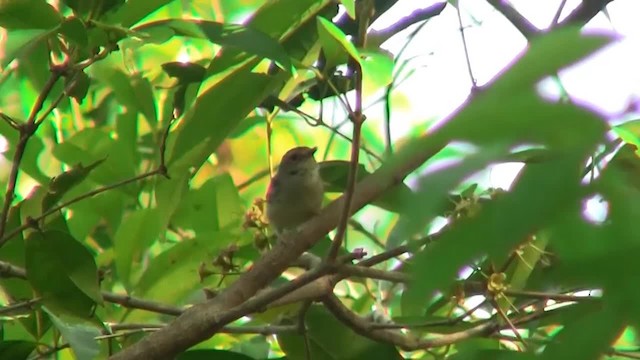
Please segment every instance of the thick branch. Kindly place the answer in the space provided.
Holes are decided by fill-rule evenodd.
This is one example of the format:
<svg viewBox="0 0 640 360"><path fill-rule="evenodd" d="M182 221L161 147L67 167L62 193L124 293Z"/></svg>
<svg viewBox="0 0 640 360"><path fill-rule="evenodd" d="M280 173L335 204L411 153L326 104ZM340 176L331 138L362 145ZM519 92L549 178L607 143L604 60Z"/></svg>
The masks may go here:
<svg viewBox="0 0 640 360"><path fill-rule="evenodd" d="M490 4L504 16L525 38L530 39L539 33L540 30L536 27L527 19L523 16L506 1L504 0L486 0Z"/></svg>
<svg viewBox="0 0 640 360"><path fill-rule="evenodd" d="M583 0L580 5L569 14L563 21L559 23L559 27L574 25L584 26L588 22L607 6L607 5L614 0Z"/></svg>
<svg viewBox="0 0 640 360"><path fill-rule="evenodd" d="M115 355L112 359L134 359L138 358L159 359L175 356L189 347L210 337L220 330L227 322L222 321L223 317L231 308L240 305L274 280L305 251L310 248L337 225L345 199L341 197L328 206L317 216L301 227L298 232L285 234L275 247L256 262L250 271L240 276L238 280L214 298L203 304L195 306L189 309L168 326ZM399 183L412 171L439 151L446 144L438 143L431 143L426 146L408 147L399 152L376 172L359 183L354 192L353 201L350 212L353 213L377 198L386 190Z"/></svg>
<svg viewBox="0 0 640 360"><path fill-rule="evenodd" d="M583 26L587 23L608 5L612 0L583 0L579 6L571 12L571 14L556 26L553 28L571 26ZM523 36L529 40L543 32L537 28L516 10L505 0L488 0L486 1L499 11L507 20L511 22L513 26L517 28Z"/></svg>
<svg viewBox="0 0 640 360"><path fill-rule="evenodd" d="M446 2L434 4L426 8L418 9L414 10L411 14L400 19L385 29L377 30L371 30L367 36L367 42L366 46L369 48L376 48L380 45L399 32L404 30L410 26L419 22L428 20L438 15L443 11L447 4Z"/></svg>

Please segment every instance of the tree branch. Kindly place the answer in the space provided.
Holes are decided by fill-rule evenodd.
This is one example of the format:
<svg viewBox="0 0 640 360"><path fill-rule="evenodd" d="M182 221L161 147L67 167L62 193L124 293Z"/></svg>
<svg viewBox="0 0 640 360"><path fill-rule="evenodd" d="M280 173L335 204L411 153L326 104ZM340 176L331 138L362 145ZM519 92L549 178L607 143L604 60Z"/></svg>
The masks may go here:
<svg viewBox="0 0 640 360"><path fill-rule="evenodd" d="M275 246L254 263L252 268L219 294L205 303L190 308L164 329L149 335L137 343L115 355L112 359L133 359L143 357L147 359L164 359L168 357L175 356L189 347L213 335L231 320L226 315L230 310L246 301L274 280L305 251L309 249L335 227L341 215L340 210L344 205L344 195L323 209L321 213L300 227L299 231L285 234ZM411 172L438 152L446 144L442 143L430 143L425 146L409 146L400 150L376 172L362 180L354 190L353 203L350 209L351 213L355 212L378 197L387 189L398 184Z"/></svg>
<svg viewBox="0 0 640 360"><path fill-rule="evenodd" d="M105 186L101 187L80 195L71 199L48 210L37 217L32 219L34 222L38 222L50 215L55 213L62 209L82 200L86 199L107 191L153 176L163 173L158 169L146 173ZM3 245L9 240L20 232L32 226L32 222L27 222L16 228L0 239L0 247Z"/></svg>
<svg viewBox="0 0 640 360"><path fill-rule="evenodd" d="M541 31L536 27L527 19L523 16L515 9L505 0L486 0L491 5L505 17L523 36L529 40L537 35Z"/></svg>
<svg viewBox="0 0 640 360"><path fill-rule="evenodd" d="M587 23L601 11L610 3L615 0L583 0L580 5L571 12L564 20L559 23L559 27L564 27L574 25L583 26Z"/></svg>
<svg viewBox="0 0 640 360"><path fill-rule="evenodd" d="M6 225L10 209L15 196L15 192L20 164L24 155L28 141L35 133L40 125L44 120L56 107L65 95L64 91L39 118L38 115L58 80L67 74L70 67L70 63L66 62L61 65L50 65L51 75L40 92L33 106L26 122L18 125L19 134L19 138L12 161L12 165L6 190L2 210L0 214L0 243L1 248L11 236L4 236L6 231ZM78 71L82 71L88 66L99 60L103 59L112 51L117 48L117 44L111 43L104 47L102 51L91 58L75 65L74 68Z"/></svg>
<svg viewBox="0 0 640 360"><path fill-rule="evenodd" d="M127 308L131 308L175 316L178 316L183 313L184 309L164 304L137 298L128 295L124 295L107 292L102 292L102 296L105 301L121 305Z"/></svg>
<svg viewBox="0 0 640 360"><path fill-rule="evenodd" d="M455 343L474 337L485 335L489 335L500 328L494 321L485 321L471 328L461 331L443 335L429 339L421 339L414 336L408 335L396 330L376 329L371 328L371 323L353 312L343 305L339 299L333 295L329 295L323 299L323 303L332 314L339 320L359 334L375 341L379 341L393 344L406 351L411 351L449 345Z"/></svg>
<svg viewBox="0 0 640 360"><path fill-rule="evenodd" d="M5 234L9 211L14 200L17 183L17 179L21 162L25 152L28 141L34 134L38 127L37 116L55 85L62 76L62 71L56 68L52 68L51 73L43 88L40 92L26 122L18 125L19 131L19 138L12 161L12 163L4 199L2 210L0 214L0 239ZM0 247L5 243L0 242Z"/></svg>
<svg viewBox="0 0 640 360"><path fill-rule="evenodd" d="M234 334L258 334L266 336L269 335L287 333L293 333L298 331L298 325L271 325L257 326L243 325L241 326L225 326L219 333ZM166 326L166 324L133 323L123 323L121 324L113 324L109 326L112 331L133 330L149 329L156 330L160 329Z"/></svg>
<svg viewBox="0 0 640 360"><path fill-rule="evenodd" d="M140 299L127 295L123 295L102 291L102 296L105 301L118 304L128 308L132 308L170 315L177 316L183 312L183 309L151 301ZM27 275L25 269L3 261L0 261L0 277L10 278L11 277L27 280ZM32 302L36 302L33 298Z"/></svg>
<svg viewBox="0 0 640 360"><path fill-rule="evenodd" d="M63 203L53 207L32 220L37 223L48 216L58 212L58 211L75 203L113 189L157 175L162 175L169 178L165 161L166 142L174 120L170 120L166 128L163 132L159 145L160 153L159 165L156 169L128 179L122 180L112 184L101 187L75 197ZM27 222L16 228L4 236L0 236L0 248L15 235L31 226L32 222Z"/></svg>
<svg viewBox="0 0 640 360"><path fill-rule="evenodd" d="M575 25L578 26L583 26L587 23L608 5L612 0L583 0L579 6L571 12L571 14L556 26L552 22L552 28L558 28ZM542 30L538 29L509 4L507 0L488 0L486 1L502 14L513 26L517 28L522 35L529 40L542 33Z"/></svg>
<svg viewBox="0 0 640 360"><path fill-rule="evenodd" d="M372 30L368 32L366 47L369 48L376 48L383 43L396 34L404 30L410 26L419 22L428 20L440 14L445 8L448 2L443 2L434 4L426 8L418 9L414 10L411 14L401 18L388 27L380 30Z"/></svg>

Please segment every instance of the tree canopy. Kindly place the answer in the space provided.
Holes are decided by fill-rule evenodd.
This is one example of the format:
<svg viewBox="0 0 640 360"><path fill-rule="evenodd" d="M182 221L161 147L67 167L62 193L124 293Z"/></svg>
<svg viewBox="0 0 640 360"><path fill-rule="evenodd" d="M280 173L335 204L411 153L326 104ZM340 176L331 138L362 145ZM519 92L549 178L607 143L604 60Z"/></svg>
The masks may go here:
<svg viewBox="0 0 640 360"><path fill-rule="evenodd" d="M402 98L398 88L417 68L401 54L408 48L423 49L413 38L444 11L464 12L464 2L452 1L417 6L381 30L370 25L391 10L398 0L250 0L242 1L8 0L0 2L0 24L4 29L0 44L0 132L5 144L0 172L4 196L0 219L0 359L124 359L567 359L640 358L637 259L640 250L639 120L613 124L601 114L565 95L553 100L541 96L538 85L547 78L561 84L560 72L617 40L615 33L587 33L581 28L613 0L585 0L563 17L564 0L548 29L540 30L505 1L487 0L529 42L525 50L491 82L478 86L467 56L471 87L466 102L445 119L420 119L400 141L392 132L408 126L394 110ZM326 194L322 213L276 239L265 217L264 193L283 153L296 145L315 146ZM494 188L477 178L498 163L523 163L510 189ZM407 42L398 53L385 50L384 43L395 36ZM588 216L587 202L600 203L601 217ZM461 19L458 30L464 42L465 29Z"/></svg>

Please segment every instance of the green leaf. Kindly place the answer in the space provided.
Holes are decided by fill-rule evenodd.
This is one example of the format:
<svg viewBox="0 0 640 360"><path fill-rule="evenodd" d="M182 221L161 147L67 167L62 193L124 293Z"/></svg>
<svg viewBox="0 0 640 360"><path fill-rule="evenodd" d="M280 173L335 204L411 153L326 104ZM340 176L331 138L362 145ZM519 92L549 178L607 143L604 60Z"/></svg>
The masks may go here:
<svg viewBox="0 0 640 360"><path fill-rule="evenodd" d="M90 83L90 78L82 71L78 71L72 76L65 76L65 88L67 92L67 95L75 99L79 103L77 104L82 104L82 102L87 95L89 89Z"/></svg>
<svg viewBox="0 0 640 360"><path fill-rule="evenodd" d="M83 0L62 0L66 5L73 10L76 16L84 16L90 13L93 8L92 19L98 19L107 12L124 4L126 0L102 0L97 3L93 1Z"/></svg>
<svg viewBox="0 0 640 360"><path fill-rule="evenodd" d="M134 295L166 303L179 303L184 301L185 297L201 290L202 284L199 269L202 264L209 263L219 254L220 250L232 243L248 243L252 240L247 233L242 236L227 231L211 232L195 238L183 240L167 250L156 256L151 260L146 270L133 290ZM127 316L127 321L142 321L148 318L149 314L137 312Z"/></svg>
<svg viewBox="0 0 640 360"><path fill-rule="evenodd" d="M580 166L587 154L577 154L558 156L555 160L539 164L531 164L527 166L511 192L503 195L482 207L479 213L472 217L457 221L455 226L445 232L438 242L416 255L412 275L415 280L406 294L408 302L403 314L420 314L434 290L446 288L463 265L468 264L483 255L502 256L512 250L517 243L522 241L535 230L547 225L566 209L579 202Z"/></svg>
<svg viewBox="0 0 640 360"><path fill-rule="evenodd" d="M553 340L555 340L546 346L544 351L539 358L552 360L559 359L597 359L604 353L609 350L611 345L619 335L627 320L623 310L605 302L604 308L599 311L590 313L589 316L580 317L574 321L564 324L563 328Z"/></svg>
<svg viewBox="0 0 640 360"><path fill-rule="evenodd" d="M640 118L635 120L629 121L614 127L612 129L617 135L627 143L634 145L638 148L640 148Z"/></svg>
<svg viewBox="0 0 640 360"><path fill-rule="evenodd" d="M57 313L45 307L44 309L51 319L53 323L63 337L70 345L77 359L95 359L100 351L100 345L96 337L102 335L101 329L97 322L93 322L67 315Z"/></svg>
<svg viewBox="0 0 640 360"><path fill-rule="evenodd" d="M27 29L23 30L18 30L8 31L5 46L5 52L1 62L0 63L0 68L5 69L13 60L28 56L37 46L45 44L46 40L56 33L55 29L48 30L34 29Z"/></svg>
<svg viewBox="0 0 640 360"><path fill-rule="evenodd" d="M24 360L28 359L29 355L35 350L38 344L35 342L20 340L0 340L0 359Z"/></svg>
<svg viewBox="0 0 640 360"><path fill-rule="evenodd" d="M432 134L435 142L451 139L470 142L477 145L483 145L500 144L510 146L516 146L524 144L533 144L546 146L557 149L587 149L592 150L594 145L601 140L602 134L607 130L607 124L595 114L586 109L567 104L552 104L537 97L533 91L525 91L509 94L510 101L506 104L500 91L491 87L487 92L465 107L449 121ZM580 127L580 132L570 131ZM496 112L497 107L502 111Z"/></svg>
<svg viewBox="0 0 640 360"><path fill-rule="evenodd" d="M110 23L120 23L123 27L128 28L140 21L150 14L171 3L176 0L158 0L154 1L142 0L127 0L110 18Z"/></svg>
<svg viewBox="0 0 640 360"><path fill-rule="evenodd" d="M93 68L92 75L93 76L112 90L120 104L133 111L142 113L150 124L155 124L157 121L157 115L155 106L155 102L152 89L148 79L142 78L140 74L132 75L124 73L122 70L116 68L103 66Z"/></svg>
<svg viewBox="0 0 640 360"><path fill-rule="evenodd" d="M309 342L309 349L313 359L321 360L328 359L403 359L394 345L379 342L375 342L356 333L350 328L341 323L324 308L313 304L307 312L305 322L308 329L307 334ZM305 341L303 336L295 334L280 334L277 338L279 345L286 354L288 358L297 359L305 358Z"/></svg>
<svg viewBox="0 0 640 360"><path fill-rule="evenodd" d="M346 12L350 18L355 20L356 16L356 13L355 0L340 0L340 2L344 7Z"/></svg>
<svg viewBox="0 0 640 360"><path fill-rule="evenodd" d="M183 62L171 62L162 64L162 69L171 77L177 78L179 84L200 83L205 79L206 72L206 68L201 65L195 63Z"/></svg>
<svg viewBox="0 0 640 360"><path fill-rule="evenodd" d="M0 26L9 30L14 29L50 29L55 27L60 24L62 18L55 8L43 0L4 0L0 2Z"/></svg>
<svg viewBox="0 0 640 360"><path fill-rule="evenodd" d="M318 33L320 42L324 51L327 61L327 66L331 67L346 63L349 56L357 62L361 62L360 54L353 44L349 41L344 33L334 24L328 20L322 17L317 17Z"/></svg>
<svg viewBox="0 0 640 360"><path fill-rule="evenodd" d="M4 261L16 266L25 268L25 261L26 245L23 236L23 232L19 232L18 234L10 239L4 244L0 253L0 261ZM4 277L0 277L0 287L8 299L28 299L33 297L33 289L28 282L20 278ZM51 324L48 318L39 319L34 316L16 316L15 318L20 326L26 333L24 338L34 339L39 339L42 332L48 330ZM21 209L24 202L10 208L6 226L7 230L11 231L21 225ZM2 353L0 350L0 359L2 359ZM5 334L5 339L9 338Z"/></svg>
<svg viewBox="0 0 640 360"><path fill-rule="evenodd" d="M115 262L119 277L126 289L130 289L133 281L132 276L133 266L139 262L149 246L156 240L160 233L161 229L161 224L157 209L142 209L128 215L118 228L114 236Z"/></svg>
<svg viewBox="0 0 640 360"><path fill-rule="evenodd" d="M189 190L189 174L182 173L182 176L173 176L169 179L163 178L158 180L155 189L155 199L158 205L158 217L162 228L165 228L169 223L176 210L181 203L183 198Z"/></svg>
<svg viewBox="0 0 640 360"><path fill-rule="evenodd" d="M371 92L376 91L392 83L393 79L394 60L392 54L379 50L377 51L361 51L362 60L360 61L363 73L363 80L366 88L372 88Z"/></svg>
<svg viewBox="0 0 640 360"><path fill-rule="evenodd" d="M255 336L245 341L234 344L230 350L241 354L250 356L251 359L268 359L270 353L271 345L267 337L263 336Z"/></svg>
<svg viewBox="0 0 640 360"><path fill-rule="evenodd" d="M94 169L88 176L88 178L100 184L107 185L112 185L115 181L130 178L136 175L136 168L135 154L131 154L131 145L125 143L120 139L113 139L108 128L102 127L100 128L86 128L75 133L69 138L54 147L53 154L59 160L67 164L92 163L98 159L106 159L102 165ZM133 196L137 194L137 184L117 188L111 191L125 192Z"/></svg>
<svg viewBox="0 0 640 360"><path fill-rule="evenodd" d="M52 178L47 189L47 193L43 199L42 204L42 212L45 212L55 205L67 192L80 183L97 167L107 159L102 159L96 161L85 167L80 163L76 165L69 170L60 174Z"/></svg>
<svg viewBox="0 0 640 360"><path fill-rule="evenodd" d="M178 356L176 360L207 360L211 359L224 360L252 360L255 358L242 354L226 350L202 349L197 349L195 350L191 350L183 353Z"/></svg>
<svg viewBox="0 0 640 360"><path fill-rule="evenodd" d="M221 230L228 227L233 227L240 228L243 218L244 213L242 206L240 197L231 177L227 174L222 174L211 179L206 182L199 188L188 192L172 220L172 224L179 227L187 229L192 229L198 234Z"/></svg>
<svg viewBox="0 0 640 360"><path fill-rule="evenodd" d="M246 26L231 24L225 24L211 21L195 20L172 19L158 21L145 24L134 29L135 31L142 32L159 28L169 29L173 30L174 35L206 39L213 43L226 47L233 47L251 54L276 61L285 69L291 69L291 62L286 52L276 39L274 39L262 32Z"/></svg>
<svg viewBox="0 0 640 360"><path fill-rule="evenodd" d="M75 17L70 17L65 19L60 28L60 33L68 40L82 47L87 47L89 44L89 40L87 31L83 22L79 18Z"/></svg>
<svg viewBox="0 0 640 360"><path fill-rule="evenodd" d="M325 192L337 192L341 193L345 191L347 183L348 174L350 167L350 161L333 160L320 162L320 174L325 184ZM402 211L405 207L406 202L410 200L414 195L410 188L406 184L402 183L388 190L381 196L372 203L388 211L397 212ZM358 167L357 180L360 180L370 174L362 163Z"/></svg>
<svg viewBox="0 0 640 360"><path fill-rule="evenodd" d="M242 120L239 125L235 128L233 132L229 134L229 137L234 139L239 138L255 126L266 123L266 117L262 116L251 116Z"/></svg>
<svg viewBox="0 0 640 360"><path fill-rule="evenodd" d="M62 0L63 3L67 6L73 10L74 14L79 15L83 15L89 12L92 6L93 6L93 2L92 1L80 0Z"/></svg>
<svg viewBox="0 0 640 360"><path fill-rule="evenodd" d="M537 82L548 76L555 74L558 70L573 64L609 44L615 39L610 35L587 35L581 33L581 27L565 27L535 38L530 41L527 51L516 63L493 82L492 87L498 92L504 95L517 91L530 88Z"/></svg>
<svg viewBox="0 0 640 360"><path fill-rule="evenodd" d="M232 73L199 95L194 105L187 112L170 139L175 139L172 151L168 162L170 175L175 169L198 168L221 143L243 118L261 102L267 94L271 93L276 86L281 83L280 78L251 72L252 64L250 63Z"/></svg>
<svg viewBox="0 0 640 360"><path fill-rule="evenodd" d="M104 225L109 229L110 234L112 234L112 229L117 229L123 218L123 210L131 199L122 193L111 191L107 191L87 199L75 203L69 206L74 215L67 222L71 232L77 239L84 239L95 231L97 226ZM106 244L100 244L103 249L112 247L112 236L110 236L110 241ZM81 189L77 189L83 192L89 190Z"/></svg>
<svg viewBox="0 0 640 360"><path fill-rule="evenodd" d="M153 129L157 128L158 119L155 99L152 86L149 79L138 76L134 76L131 80L131 87L136 95L137 106L140 112L144 115L148 122L150 127Z"/></svg>
<svg viewBox="0 0 640 360"><path fill-rule="evenodd" d="M27 277L32 286L43 299L43 303L53 311L63 311L84 318L90 317L96 303L101 304L102 299L98 282L97 268L92 254L80 243L68 234L55 230L51 230L43 232L33 232L26 240L25 266L27 273Z"/></svg>
<svg viewBox="0 0 640 360"><path fill-rule="evenodd" d="M403 204L402 211L407 220L399 222L397 227L392 231L395 237L405 239L430 222L436 217L445 215L444 210L450 202L449 194L466 178L485 168L493 161L503 156L508 150L504 147L498 146L486 147L483 151L466 157L451 167L445 167L434 173L430 173L419 180L419 187L415 195L411 197Z"/></svg>
<svg viewBox="0 0 640 360"><path fill-rule="evenodd" d="M293 57L299 60L306 55L307 47L302 51L296 51L301 43L308 44L310 35L314 38L311 42L315 41L315 25L312 21L319 12L330 11L332 7L327 7L331 0L277 0L264 3L252 16L247 26L265 33L275 39L284 39L288 43L293 39L294 46L287 46L287 52ZM208 69L208 76L220 73L249 59L249 54L228 48L222 50L221 54L212 61Z"/></svg>

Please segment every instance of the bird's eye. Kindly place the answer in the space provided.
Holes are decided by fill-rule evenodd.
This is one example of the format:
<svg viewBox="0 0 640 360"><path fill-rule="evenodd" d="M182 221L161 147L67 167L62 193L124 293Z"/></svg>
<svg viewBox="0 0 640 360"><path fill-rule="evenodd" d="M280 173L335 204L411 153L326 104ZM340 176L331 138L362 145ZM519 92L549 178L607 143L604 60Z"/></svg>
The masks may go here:
<svg viewBox="0 0 640 360"><path fill-rule="evenodd" d="M299 159L299 155L297 154L292 154L290 159L294 161L297 161Z"/></svg>

